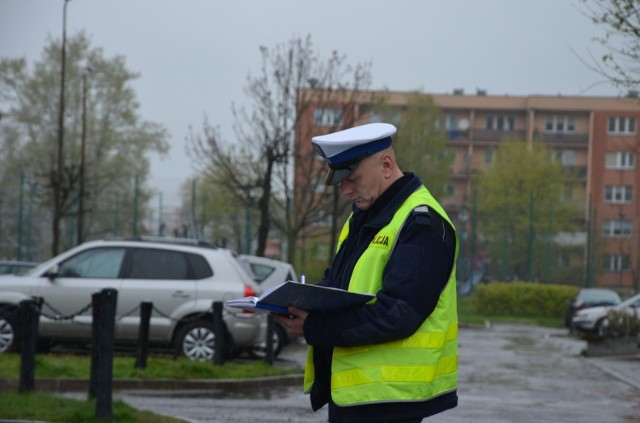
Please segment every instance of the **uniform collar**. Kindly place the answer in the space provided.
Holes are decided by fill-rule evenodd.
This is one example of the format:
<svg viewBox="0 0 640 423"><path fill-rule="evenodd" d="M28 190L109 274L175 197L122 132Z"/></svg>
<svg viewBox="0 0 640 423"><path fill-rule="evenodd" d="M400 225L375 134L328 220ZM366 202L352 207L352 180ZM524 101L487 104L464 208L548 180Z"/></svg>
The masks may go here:
<svg viewBox="0 0 640 423"><path fill-rule="evenodd" d="M355 213L366 213L367 226L381 226L389 222L395 212L410 194L423 184L415 174L409 172L405 174L385 190L374 202L369 209L365 211L358 209L354 204L352 210Z"/></svg>

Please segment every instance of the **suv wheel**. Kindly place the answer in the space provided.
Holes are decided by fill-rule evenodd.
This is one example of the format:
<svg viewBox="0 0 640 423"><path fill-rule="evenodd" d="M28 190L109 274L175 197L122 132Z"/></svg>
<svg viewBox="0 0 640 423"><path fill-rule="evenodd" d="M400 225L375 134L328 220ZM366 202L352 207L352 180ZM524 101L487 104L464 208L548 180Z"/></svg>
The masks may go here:
<svg viewBox="0 0 640 423"><path fill-rule="evenodd" d="M16 315L8 311L0 311L0 353L17 351L18 340L17 321L15 316Z"/></svg>
<svg viewBox="0 0 640 423"><path fill-rule="evenodd" d="M175 342L175 348L177 353L185 356L193 360L198 360L202 361L213 360L215 347L215 335L213 322L203 320L199 320L181 326L176 333Z"/></svg>

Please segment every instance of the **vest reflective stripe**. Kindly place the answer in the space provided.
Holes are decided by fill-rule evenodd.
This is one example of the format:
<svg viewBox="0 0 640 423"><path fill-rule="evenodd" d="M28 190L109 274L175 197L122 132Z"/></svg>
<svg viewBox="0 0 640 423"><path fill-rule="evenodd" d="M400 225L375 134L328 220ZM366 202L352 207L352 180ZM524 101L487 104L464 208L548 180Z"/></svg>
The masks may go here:
<svg viewBox="0 0 640 423"><path fill-rule="evenodd" d="M339 389L347 387L365 384L383 382L383 383L394 382L432 382L436 377L453 373L457 370L457 356L450 356L439 360L436 364L413 366L381 366L370 368L358 369L332 374L331 385L333 389Z"/></svg>
<svg viewBox="0 0 640 423"><path fill-rule="evenodd" d="M455 272L454 268L432 314L413 335L405 339L382 344L358 347L334 348L331 374L331 396L336 404L344 406L368 403L396 401L422 401L455 390L457 386L457 338L458 332L456 302ZM417 206L426 205L440 214L447 222L451 224L445 212L425 187L421 187L405 200L389 224L378 232L355 266L348 289L357 292L376 292L381 289L383 271L395 245L395 239L406 219ZM305 392L309 391L313 382L314 371L312 358L314 350L310 347L305 370ZM348 235L349 219L340 233L338 248ZM456 242L456 258L459 247Z"/></svg>
<svg viewBox="0 0 640 423"><path fill-rule="evenodd" d="M457 323L452 323L446 332L417 333L413 336L403 339L382 344L345 348L334 351L333 357L338 357L352 355L367 351L372 351L378 349L411 348L440 349L444 347L446 341L457 340L458 336L458 327Z"/></svg>

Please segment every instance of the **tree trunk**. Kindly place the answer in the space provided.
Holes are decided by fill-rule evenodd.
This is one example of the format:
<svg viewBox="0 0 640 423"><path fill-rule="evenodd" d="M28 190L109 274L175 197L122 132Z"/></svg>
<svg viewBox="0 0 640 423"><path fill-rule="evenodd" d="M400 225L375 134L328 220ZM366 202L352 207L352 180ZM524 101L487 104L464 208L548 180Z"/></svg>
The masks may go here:
<svg viewBox="0 0 640 423"><path fill-rule="evenodd" d="M262 185L262 192L258 203L260 215L260 222L258 230L257 245L255 255L262 257L264 256L265 250L270 228L270 208L271 186L273 164L273 160L267 158L267 169L264 176L264 181Z"/></svg>

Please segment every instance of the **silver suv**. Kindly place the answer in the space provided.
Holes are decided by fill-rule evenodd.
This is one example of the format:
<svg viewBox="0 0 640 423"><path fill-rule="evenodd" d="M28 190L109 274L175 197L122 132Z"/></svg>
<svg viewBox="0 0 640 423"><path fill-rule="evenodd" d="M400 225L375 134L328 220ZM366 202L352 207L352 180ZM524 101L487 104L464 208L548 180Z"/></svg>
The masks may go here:
<svg viewBox="0 0 640 423"><path fill-rule="evenodd" d="M141 241L91 241L76 247L40 265L21 276L0 276L0 352L16 350L17 344L17 329L16 308L20 301L34 297L44 298L39 326L39 340L49 345L59 343L86 343L91 341L91 295L105 288L113 288L118 291L115 332L116 344L136 343L140 321L138 307L143 300L153 303L149 340L150 344L175 348L177 352L193 359L210 359L213 355L214 340L212 310L212 303L254 294L251 277L244 270L231 251L220 248ZM260 314L252 314L224 307L223 315L227 331L227 344L235 351L241 349L252 350L265 320Z"/></svg>

